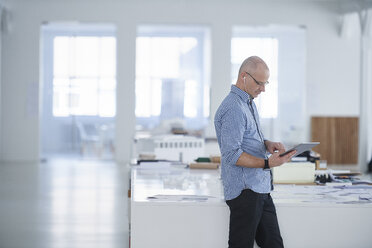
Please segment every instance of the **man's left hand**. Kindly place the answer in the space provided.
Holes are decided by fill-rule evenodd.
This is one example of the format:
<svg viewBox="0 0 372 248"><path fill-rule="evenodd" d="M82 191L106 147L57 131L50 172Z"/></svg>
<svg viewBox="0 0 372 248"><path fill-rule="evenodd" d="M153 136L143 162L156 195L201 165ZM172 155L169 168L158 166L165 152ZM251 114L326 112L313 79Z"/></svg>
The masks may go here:
<svg viewBox="0 0 372 248"><path fill-rule="evenodd" d="M267 140L266 139L265 143L267 151L272 154L275 152L277 152L281 153L285 152L285 148L283 144L280 142L274 142Z"/></svg>

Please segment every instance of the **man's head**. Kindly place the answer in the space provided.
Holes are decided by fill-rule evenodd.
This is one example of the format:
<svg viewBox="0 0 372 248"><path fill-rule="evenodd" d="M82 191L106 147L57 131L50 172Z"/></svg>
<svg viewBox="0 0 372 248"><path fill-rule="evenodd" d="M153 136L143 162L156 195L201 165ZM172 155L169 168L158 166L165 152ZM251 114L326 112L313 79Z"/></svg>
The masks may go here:
<svg viewBox="0 0 372 248"><path fill-rule="evenodd" d="M269 69L265 62L260 58L256 56L252 56L244 60L239 70L238 78L236 84L237 87L248 93L251 97L256 98L261 92L265 92L265 85L267 84L270 74Z"/></svg>

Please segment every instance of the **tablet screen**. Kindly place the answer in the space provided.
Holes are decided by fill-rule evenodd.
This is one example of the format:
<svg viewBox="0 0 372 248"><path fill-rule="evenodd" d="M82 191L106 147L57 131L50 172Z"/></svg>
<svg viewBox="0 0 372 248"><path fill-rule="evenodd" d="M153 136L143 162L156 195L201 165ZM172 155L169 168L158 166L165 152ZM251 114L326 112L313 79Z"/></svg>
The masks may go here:
<svg viewBox="0 0 372 248"><path fill-rule="evenodd" d="M282 156L283 156L289 153L294 150L296 150L296 152L294 156L292 157L295 157L304 152L309 150L315 146L321 143L319 142L305 142L297 145L292 148L281 154L279 155Z"/></svg>

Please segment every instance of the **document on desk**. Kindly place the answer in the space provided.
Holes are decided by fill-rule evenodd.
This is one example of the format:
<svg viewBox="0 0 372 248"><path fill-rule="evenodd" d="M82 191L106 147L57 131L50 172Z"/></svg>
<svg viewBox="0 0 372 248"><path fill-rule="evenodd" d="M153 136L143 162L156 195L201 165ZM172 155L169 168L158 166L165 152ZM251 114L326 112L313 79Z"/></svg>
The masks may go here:
<svg viewBox="0 0 372 248"><path fill-rule="evenodd" d="M207 201L212 198L216 198L212 196L200 195L162 195L158 194L153 196L147 197L147 199L153 201L157 201L162 202L160 201L177 202L188 202L192 201L192 202L196 201L199 202L203 202Z"/></svg>
<svg viewBox="0 0 372 248"><path fill-rule="evenodd" d="M368 185L336 186L305 186L277 185L274 190L271 194L274 200L290 202L317 203L327 203L350 204L372 204L372 186Z"/></svg>

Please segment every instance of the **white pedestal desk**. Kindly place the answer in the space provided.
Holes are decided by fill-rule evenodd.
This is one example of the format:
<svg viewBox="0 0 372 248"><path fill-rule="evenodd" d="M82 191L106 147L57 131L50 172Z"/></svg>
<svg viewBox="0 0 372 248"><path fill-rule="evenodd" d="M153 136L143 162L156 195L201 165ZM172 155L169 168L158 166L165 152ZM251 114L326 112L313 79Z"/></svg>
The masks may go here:
<svg viewBox="0 0 372 248"><path fill-rule="evenodd" d="M226 248L228 238L229 210L223 199L223 194L219 170L206 170L190 169L179 166L160 164L157 166L133 166L131 173L131 223L130 232L131 248ZM372 247L372 188L344 189L322 186L309 186L275 185L275 190L271 193L276 206L279 223L285 247L290 248L319 248L342 247L365 248Z"/></svg>

